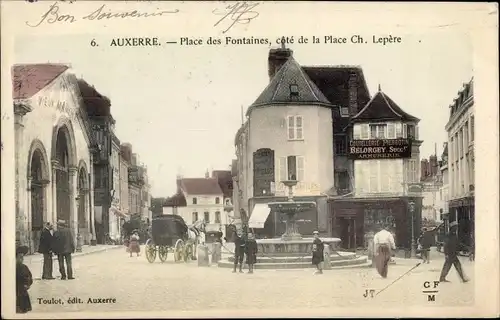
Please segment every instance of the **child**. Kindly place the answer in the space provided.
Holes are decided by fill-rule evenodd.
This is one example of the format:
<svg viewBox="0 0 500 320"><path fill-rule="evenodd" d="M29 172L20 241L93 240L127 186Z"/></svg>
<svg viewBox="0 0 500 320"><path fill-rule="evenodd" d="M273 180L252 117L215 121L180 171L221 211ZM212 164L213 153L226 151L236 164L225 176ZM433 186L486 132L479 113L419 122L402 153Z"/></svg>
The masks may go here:
<svg viewBox="0 0 500 320"><path fill-rule="evenodd" d="M256 263L257 259L256 255L257 255L258 248L257 247L257 243L252 233L248 233L247 237L248 237L245 248L246 257L246 261L248 265L249 269L248 273L253 273L254 265Z"/></svg>
<svg viewBox="0 0 500 320"><path fill-rule="evenodd" d="M30 298L28 291L30 287L33 283L32 275L29 269L23 262L23 257L27 254L29 250L27 246L21 246L16 249L16 313L26 313L32 310Z"/></svg>
<svg viewBox="0 0 500 320"><path fill-rule="evenodd" d="M313 231L314 239L312 247L312 264L316 266L317 270L314 274L321 274L323 273L321 264L324 260L324 245L323 241L319 238L319 232L317 231Z"/></svg>

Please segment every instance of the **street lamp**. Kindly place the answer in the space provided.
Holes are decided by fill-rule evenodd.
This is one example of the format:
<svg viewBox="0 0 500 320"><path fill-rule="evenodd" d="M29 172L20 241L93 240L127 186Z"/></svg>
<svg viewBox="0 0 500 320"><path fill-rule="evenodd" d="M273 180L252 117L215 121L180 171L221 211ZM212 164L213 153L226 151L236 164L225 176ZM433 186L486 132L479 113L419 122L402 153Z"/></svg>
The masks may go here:
<svg viewBox="0 0 500 320"><path fill-rule="evenodd" d="M411 257L415 257L416 253L416 247L414 229L414 219L415 203L414 201L410 201L409 204L409 208L411 215Z"/></svg>

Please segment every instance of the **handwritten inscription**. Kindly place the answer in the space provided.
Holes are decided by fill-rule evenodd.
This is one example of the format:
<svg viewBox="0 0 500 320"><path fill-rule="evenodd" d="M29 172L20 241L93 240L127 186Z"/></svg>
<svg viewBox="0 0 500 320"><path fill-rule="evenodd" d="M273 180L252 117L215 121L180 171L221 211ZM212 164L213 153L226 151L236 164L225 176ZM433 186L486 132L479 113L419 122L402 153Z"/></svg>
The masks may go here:
<svg viewBox="0 0 500 320"><path fill-rule="evenodd" d="M137 10L119 12L110 10L104 4L92 12L82 17L83 20L93 21L96 20L122 18L145 18L158 16L162 16L165 14L174 14L179 12L179 9L171 10L164 10L152 12L141 12ZM37 27L44 23L50 24L63 23L75 23L78 19L74 15L62 13L60 8L57 2L55 2L49 7L48 11L41 15L40 20L33 23L26 21L26 24L31 27Z"/></svg>
<svg viewBox="0 0 500 320"><path fill-rule="evenodd" d="M256 3L238 2L239 3L229 5L223 10L220 11L216 9L212 10L215 15L222 15L222 18L215 23L214 26L217 26L223 22L229 21L228 26L222 33L225 33L231 29L236 23L243 24L249 24L251 20L256 19L260 14L254 10L260 3Z"/></svg>

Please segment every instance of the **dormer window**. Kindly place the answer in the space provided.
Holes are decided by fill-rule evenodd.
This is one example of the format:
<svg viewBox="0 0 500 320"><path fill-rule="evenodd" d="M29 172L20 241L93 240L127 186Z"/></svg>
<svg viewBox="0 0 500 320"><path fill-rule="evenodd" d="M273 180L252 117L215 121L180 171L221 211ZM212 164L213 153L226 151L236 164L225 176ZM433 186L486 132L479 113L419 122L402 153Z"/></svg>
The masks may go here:
<svg viewBox="0 0 500 320"><path fill-rule="evenodd" d="M293 97L298 97L299 95L299 89L297 84L291 84L290 87L290 96Z"/></svg>
<svg viewBox="0 0 500 320"><path fill-rule="evenodd" d="M341 117L348 117L349 115L349 111L348 107L341 107L340 110Z"/></svg>

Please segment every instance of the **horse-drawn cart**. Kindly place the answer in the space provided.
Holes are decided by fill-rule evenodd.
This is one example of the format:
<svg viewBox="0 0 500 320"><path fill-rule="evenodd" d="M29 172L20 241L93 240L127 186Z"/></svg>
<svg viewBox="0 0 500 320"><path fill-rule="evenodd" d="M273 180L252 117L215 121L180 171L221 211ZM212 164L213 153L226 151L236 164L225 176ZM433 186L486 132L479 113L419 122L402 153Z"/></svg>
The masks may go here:
<svg viewBox="0 0 500 320"><path fill-rule="evenodd" d="M189 229L182 217L175 215L168 214L153 218L151 228L151 237L146 242L145 254L148 261L152 263L155 261L157 253L161 262L165 262L169 252L173 252L175 262L184 261L195 260L197 240L197 238L190 237Z"/></svg>

